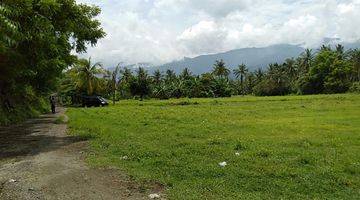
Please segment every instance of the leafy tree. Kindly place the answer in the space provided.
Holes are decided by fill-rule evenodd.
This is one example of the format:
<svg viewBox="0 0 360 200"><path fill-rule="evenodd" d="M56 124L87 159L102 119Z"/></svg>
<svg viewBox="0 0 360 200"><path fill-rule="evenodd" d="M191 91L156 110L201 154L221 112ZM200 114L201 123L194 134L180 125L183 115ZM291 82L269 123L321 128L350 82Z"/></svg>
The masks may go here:
<svg viewBox="0 0 360 200"><path fill-rule="evenodd" d="M66 68L76 62L76 57L71 54L74 50L79 53L86 51L86 44L95 45L99 39L106 35L100 26L100 22L94 18L101 12L98 7L81 4L77 4L75 0L2 0L0 3L0 108L4 106L5 102L12 102L11 104L23 105L24 99L28 99L27 94L34 94L35 97L44 96L56 89L57 85L58 79Z"/></svg>
<svg viewBox="0 0 360 200"><path fill-rule="evenodd" d="M356 49L355 50L351 50L349 54L350 54L350 62L351 60L353 70L352 75L351 77L352 81L360 81L360 50Z"/></svg>
<svg viewBox="0 0 360 200"><path fill-rule="evenodd" d="M329 48L323 48L317 55L314 61L314 66L310 70L308 77L304 78L300 85L300 89L301 93L333 93L344 92L348 90L350 86L350 81L348 78L351 72L351 64L347 61L339 58L337 51L333 51Z"/></svg>

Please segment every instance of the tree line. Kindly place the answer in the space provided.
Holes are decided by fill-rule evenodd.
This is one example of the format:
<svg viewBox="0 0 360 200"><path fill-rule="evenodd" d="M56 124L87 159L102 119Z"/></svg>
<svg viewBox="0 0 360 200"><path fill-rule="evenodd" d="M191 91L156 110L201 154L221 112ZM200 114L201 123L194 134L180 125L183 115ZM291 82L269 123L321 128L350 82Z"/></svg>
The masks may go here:
<svg viewBox="0 0 360 200"><path fill-rule="evenodd" d="M249 95L266 96L296 94L344 93L349 91L356 92L360 92L360 50L356 49L346 51L342 45L338 45L334 48L324 45L316 52L310 49L306 49L299 57L286 59L285 63L271 63L265 70L261 68L251 72L245 64L240 64L237 68L232 71L228 68L223 60L216 61L211 72L206 73L199 75L195 75L186 67L180 74L176 74L173 70L169 69L163 72L157 69L151 74L144 68L139 68L135 70L118 66L111 72L104 69L100 63L91 64L91 60L81 59L66 72L61 85L61 90L65 96L72 97L74 102L75 96L80 94L93 95L95 94L104 96L115 100L137 98L141 99L146 98L154 98L163 99L187 97L189 98L228 97L235 95Z"/></svg>

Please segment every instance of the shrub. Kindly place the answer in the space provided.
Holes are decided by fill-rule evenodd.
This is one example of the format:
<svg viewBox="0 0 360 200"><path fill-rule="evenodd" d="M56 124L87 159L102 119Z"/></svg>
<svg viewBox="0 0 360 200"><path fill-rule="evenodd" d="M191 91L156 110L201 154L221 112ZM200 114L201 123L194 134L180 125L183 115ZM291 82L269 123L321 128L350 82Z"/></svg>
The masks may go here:
<svg viewBox="0 0 360 200"><path fill-rule="evenodd" d="M352 92L356 93L360 93L360 81L356 82L354 82L350 88L349 91Z"/></svg>
<svg viewBox="0 0 360 200"><path fill-rule="evenodd" d="M268 96L285 95L290 93L291 91L291 90L290 86L286 84L281 82L279 83L270 79L267 79L262 81L254 87L254 94L257 96Z"/></svg>

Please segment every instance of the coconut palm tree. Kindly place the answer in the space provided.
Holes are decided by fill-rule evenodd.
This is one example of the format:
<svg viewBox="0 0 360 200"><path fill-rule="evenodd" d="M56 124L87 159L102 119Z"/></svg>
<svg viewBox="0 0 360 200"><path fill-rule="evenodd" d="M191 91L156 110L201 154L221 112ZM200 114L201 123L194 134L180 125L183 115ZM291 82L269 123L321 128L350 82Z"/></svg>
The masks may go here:
<svg viewBox="0 0 360 200"><path fill-rule="evenodd" d="M292 59L286 59L283 65L284 65L285 68L288 75L291 80L295 80L297 74L297 70L296 63L294 58L290 58Z"/></svg>
<svg viewBox="0 0 360 200"><path fill-rule="evenodd" d="M353 64L353 69L354 73L352 74L354 74L352 79L354 80L352 81L360 81L360 50L358 49L354 49L356 50L351 50L350 53L350 58Z"/></svg>
<svg viewBox="0 0 360 200"><path fill-rule="evenodd" d="M248 70L245 64L242 64L238 66L238 68L233 70L234 74L237 77L235 78L240 78L241 85L243 84L244 80L245 77L248 72Z"/></svg>
<svg viewBox="0 0 360 200"><path fill-rule="evenodd" d="M145 96L150 94L150 81L148 73L144 68L141 67L140 66L136 72L137 72L136 78L131 81L130 87L133 95L139 95L140 97L141 102Z"/></svg>
<svg viewBox="0 0 360 200"><path fill-rule="evenodd" d="M225 62L222 60L216 60L216 63L214 64L213 71L213 75L223 78L227 78L230 73L230 71L226 66Z"/></svg>
<svg viewBox="0 0 360 200"><path fill-rule="evenodd" d="M180 75L180 78L184 80L188 80L192 75L192 73L188 68L184 68Z"/></svg>
<svg viewBox="0 0 360 200"><path fill-rule="evenodd" d="M130 83L129 82L132 78L133 77L131 69L130 69L126 67L121 70L120 71L121 76L121 80L126 83Z"/></svg>
<svg viewBox="0 0 360 200"><path fill-rule="evenodd" d="M299 59L300 61L299 66L302 74L303 74L307 73L310 69L312 65L314 59L314 55L312 49L305 49L305 51L300 55ZM322 47L325 48L327 47Z"/></svg>
<svg viewBox="0 0 360 200"><path fill-rule="evenodd" d="M80 59L75 66L75 69L77 77L77 86L80 88L86 88L86 91L88 95L93 95L94 91L94 90L98 85L98 79L96 76L100 74L104 73L101 63L98 62L93 64L91 61L91 58L87 59L89 60L84 59Z"/></svg>
<svg viewBox="0 0 360 200"><path fill-rule="evenodd" d="M244 94L244 79L246 76L248 72L248 70L245 64L242 64L238 66L238 68L233 70L234 74L238 80L240 77L240 84L241 90L241 94Z"/></svg>
<svg viewBox="0 0 360 200"><path fill-rule="evenodd" d="M166 72L165 78L167 82L171 82L175 80L176 79L176 75L174 71L170 69L169 68Z"/></svg>
<svg viewBox="0 0 360 200"><path fill-rule="evenodd" d="M152 79L154 84L157 85L161 83L163 75L162 74L160 70L158 69L157 69L153 72Z"/></svg>
<svg viewBox="0 0 360 200"><path fill-rule="evenodd" d="M118 77L120 65L120 62L116 67L114 71L112 72L111 77L112 77L111 82L111 88L113 96L113 103L115 106L116 92L118 84Z"/></svg>
<svg viewBox="0 0 360 200"><path fill-rule="evenodd" d="M255 72L256 82L258 82L258 83L262 81L264 76L264 73L262 69L260 68L258 68Z"/></svg>

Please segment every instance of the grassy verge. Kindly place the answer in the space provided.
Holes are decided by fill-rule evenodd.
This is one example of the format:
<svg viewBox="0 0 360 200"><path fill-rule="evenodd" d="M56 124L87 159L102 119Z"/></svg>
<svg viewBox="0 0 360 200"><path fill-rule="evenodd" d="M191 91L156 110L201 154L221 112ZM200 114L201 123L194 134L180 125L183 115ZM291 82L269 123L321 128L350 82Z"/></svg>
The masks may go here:
<svg viewBox="0 0 360 200"><path fill-rule="evenodd" d="M37 117L41 114L49 111L49 105L47 101L43 98L36 98L36 99L29 102L27 100L23 100L21 104L19 103L18 103L12 107L10 111L0 106L0 125L7 125L15 123L21 122L29 118Z"/></svg>
<svg viewBox="0 0 360 200"><path fill-rule="evenodd" d="M91 145L96 153L88 159L91 164L98 166L116 166L122 169L140 181L157 181L167 186L167 194L170 199L334 199L357 199L360 193L360 95L341 95L298 96L280 97L238 97L219 99L184 99L164 101L149 100L144 102L132 101L124 101L116 105L105 108L75 109L68 109L70 130L72 134L91 138ZM220 167L218 163L226 161L228 166Z"/></svg>

